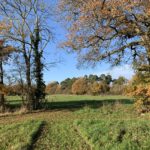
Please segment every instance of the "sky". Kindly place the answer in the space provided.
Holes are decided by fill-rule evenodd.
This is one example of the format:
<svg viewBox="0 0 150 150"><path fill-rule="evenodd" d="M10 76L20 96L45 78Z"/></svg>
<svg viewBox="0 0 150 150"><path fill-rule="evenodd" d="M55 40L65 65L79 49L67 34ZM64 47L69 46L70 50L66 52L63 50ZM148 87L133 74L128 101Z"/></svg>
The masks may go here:
<svg viewBox="0 0 150 150"><path fill-rule="evenodd" d="M51 22L51 26L53 30L54 35L54 39L49 43L46 49L45 58L48 63L47 69L44 72L44 79L46 82L47 83L54 81L56 81L60 82L67 78L78 77L82 77L85 75L93 74L95 75L108 74L112 75L113 78L117 78L120 76L124 76L128 79L132 79L131 78L134 73L130 65L126 65L114 67L110 67L110 65L105 63L99 64L94 68L89 67L82 69L77 69L77 58L75 54L69 54L63 49L59 48L59 44L65 39L67 33L63 26L58 22ZM50 65L53 64L53 62L60 62L55 65Z"/></svg>

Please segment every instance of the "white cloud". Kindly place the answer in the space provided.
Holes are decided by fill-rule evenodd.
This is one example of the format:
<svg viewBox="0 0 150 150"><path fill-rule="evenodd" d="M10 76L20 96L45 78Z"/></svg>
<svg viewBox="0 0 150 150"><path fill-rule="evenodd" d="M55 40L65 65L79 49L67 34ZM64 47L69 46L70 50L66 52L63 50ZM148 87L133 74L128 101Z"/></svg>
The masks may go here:
<svg viewBox="0 0 150 150"><path fill-rule="evenodd" d="M134 74L134 72L131 66L129 65L123 65L125 66L120 66L109 68L108 70L97 73L96 72L97 75L104 74L109 74L114 78L118 78L119 76L123 76L127 78L127 79L131 79L131 78Z"/></svg>

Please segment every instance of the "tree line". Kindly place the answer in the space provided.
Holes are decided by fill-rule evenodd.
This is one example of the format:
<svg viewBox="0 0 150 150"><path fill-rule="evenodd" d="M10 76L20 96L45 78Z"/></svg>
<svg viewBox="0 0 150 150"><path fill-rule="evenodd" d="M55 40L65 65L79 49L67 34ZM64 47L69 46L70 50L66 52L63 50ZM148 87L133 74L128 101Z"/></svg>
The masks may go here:
<svg viewBox="0 0 150 150"><path fill-rule="evenodd" d="M121 76L117 79L112 79L112 76L110 75L101 74L100 76L94 75L88 75L90 76L85 75L84 77L76 78L68 78L61 82L54 81L46 85L46 94L70 94L81 95L88 94L92 95L109 94L123 94L128 80L124 77Z"/></svg>

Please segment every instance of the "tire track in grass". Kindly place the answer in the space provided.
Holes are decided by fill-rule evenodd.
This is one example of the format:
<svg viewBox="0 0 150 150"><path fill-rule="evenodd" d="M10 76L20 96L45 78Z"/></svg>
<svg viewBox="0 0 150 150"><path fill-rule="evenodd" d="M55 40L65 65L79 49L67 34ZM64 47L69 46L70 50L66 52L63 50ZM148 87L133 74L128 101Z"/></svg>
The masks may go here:
<svg viewBox="0 0 150 150"><path fill-rule="evenodd" d="M0 149L5 150L5 149L12 150L25 150L32 149L32 146L35 140L38 135L41 128L42 128L43 122L44 121L38 120L29 120L31 121L26 121L19 123L10 124L4 125L0 125Z"/></svg>
<svg viewBox="0 0 150 150"><path fill-rule="evenodd" d="M83 134L78 127L74 125L74 127L73 125L74 129L77 133L85 142L88 146L89 146L90 150L93 150L94 149L94 145L92 144L91 143Z"/></svg>
<svg viewBox="0 0 150 150"><path fill-rule="evenodd" d="M46 123L47 122L43 121L36 132L34 134L33 132L31 143L28 147L27 150L33 150L34 148L34 146L38 140L38 139L42 134L45 127Z"/></svg>
<svg viewBox="0 0 150 150"><path fill-rule="evenodd" d="M46 126L43 133L38 139L38 140L35 145L35 149L38 150L45 150L43 149L50 150L90 150L90 147L85 142L78 134L74 129L72 125L72 122L62 121L59 121L55 122L47 122Z"/></svg>

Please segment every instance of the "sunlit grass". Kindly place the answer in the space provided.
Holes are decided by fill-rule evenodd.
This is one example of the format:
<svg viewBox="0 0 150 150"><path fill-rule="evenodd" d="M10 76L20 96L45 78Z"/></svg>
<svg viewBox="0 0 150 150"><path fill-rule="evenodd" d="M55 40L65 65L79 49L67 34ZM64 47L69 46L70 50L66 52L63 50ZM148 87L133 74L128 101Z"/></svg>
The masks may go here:
<svg viewBox="0 0 150 150"><path fill-rule="evenodd" d="M34 139L34 138L38 132L43 123L42 121L27 121L25 122L12 124L4 125L0 125L0 150L25 150L29 148L31 146Z"/></svg>
<svg viewBox="0 0 150 150"><path fill-rule="evenodd" d="M117 120L113 119L115 120L81 120L75 121L74 125L75 125L79 133L82 134L83 138L90 144L93 150L141 150L146 150L150 149L150 145L149 141L150 135L150 121L136 120Z"/></svg>
<svg viewBox="0 0 150 150"><path fill-rule="evenodd" d="M47 97L49 106L47 110L43 111L39 111L22 115L10 116L0 118L0 123L4 125L0 125L0 150L19 149L25 149L31 146L38 150L46 149L47 150L91 150L91 148L94 150L138 150L139 147L143 150L148 150L150 149L148 141L150 137L150 122L145 120L150 120L150 115L139 116L134 109L134 107L132 99L124 96L94 96L84 95L80 96L72 95L51 95ZM34 136L37 132L40 126L40 122L38 123L35 121L26 121L31 120L43 120L45 124L40 135L37 139L35 143L33 142ZM15 103L21 104L20 98L18 97L8 97L8 101L10 105L15 106ZM11 126L11 121L13 123ZM17 122L21 122L18 124ZM6 126L5 121L7 124Z"/></svg>
<svg viewBox="0 0 150 150"><path fill-rule="evenodd" d="M97 96L87 95L67 95L60 94L56 95L48 95L47 97L48 101L53 102L64 101L62 102L69 101L75 101L90 100L119 100L126 99L130 99L130 98L126 96L116 95L101 95Z"/></svg>
<svg viewBox="0 0 150 150"><path fill-rule="evenodd" d="M47 125L45 130L39 140L37 141L35 149L39 150L43 149L50 150L88 150L89 148L89 147L85 142L78 134L75 130L72 124L72 122L64 121L60 121L58 122L49 122Z"/></svg>

